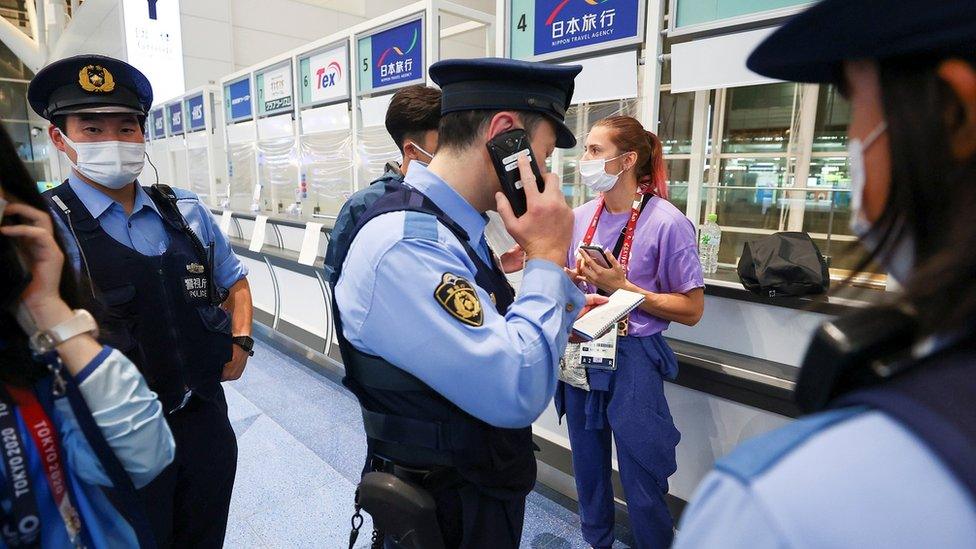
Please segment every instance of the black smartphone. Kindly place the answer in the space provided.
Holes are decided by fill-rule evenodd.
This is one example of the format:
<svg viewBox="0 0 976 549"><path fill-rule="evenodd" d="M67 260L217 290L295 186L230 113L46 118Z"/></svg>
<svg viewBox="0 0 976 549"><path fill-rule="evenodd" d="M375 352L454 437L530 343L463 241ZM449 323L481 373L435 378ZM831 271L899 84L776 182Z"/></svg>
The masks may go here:
<svg viewBox="0 0 976 549"><path fill-rule="evenodd" d="M501 184L502 191L509 201L516 216L522 216L527 210L526 196L517 163L518 156L527 152L532 172L535 177L540 192L544 192L545 184L537 163L531 151L530 141L524 129L513 129L498 135L487 143L488 151Z"/></svg>
<svg viewBox="0 0 976 549"><path fill-rule="evenodd" d="M0 235L0 309L8 309L16 303L32 279L32 275L26 262L15 244L10 238ZM11 225L21 223L18 216L8 216L3 219L2 225ZM0 199L0 216L2 213L2 199Z"/></svg>
<svg viewBox="0 0 976 549"><path fill-rule="evenodd" d="M603 268L607 269L611 268L610 264L602 247L597 245L582 245L579 249L595 262Z"/></svg>

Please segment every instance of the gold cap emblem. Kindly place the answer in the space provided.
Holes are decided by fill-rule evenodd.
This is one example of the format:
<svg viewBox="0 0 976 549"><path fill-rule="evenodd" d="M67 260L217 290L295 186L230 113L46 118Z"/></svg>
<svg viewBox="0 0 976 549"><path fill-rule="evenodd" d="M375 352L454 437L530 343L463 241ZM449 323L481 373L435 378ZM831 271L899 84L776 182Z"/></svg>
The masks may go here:
<svg viewBox="0 0 976 549"><path fill-rule="evenodd" d="M483 323L483 313L480 301L477 293L473 286L465 279L449 273L443 273L441 283L435 290L435 298L442 307L451 315L462 322L471 326L480 327Z"/></svg>
<svg viewBox="0 0 976 549"><path fill-rule="evenodd" d="M80 70L79 75L79 85L86 91L90 93L105 93L112 92L115 88L115 83L114 78L109 70L99 65L87 65Z"/></svg>

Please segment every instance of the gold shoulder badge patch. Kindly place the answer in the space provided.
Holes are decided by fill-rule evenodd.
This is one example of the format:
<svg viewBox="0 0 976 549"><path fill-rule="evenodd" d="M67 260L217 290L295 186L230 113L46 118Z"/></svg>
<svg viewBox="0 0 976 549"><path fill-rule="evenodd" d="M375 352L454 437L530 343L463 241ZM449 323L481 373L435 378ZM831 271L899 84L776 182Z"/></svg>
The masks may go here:
<svg viewBox="0 0 976 549"><path fill-rule="evenodd" d="M483 314L482 307L475 288L465 279L449 273L443 273L441 284L434 291L434 297L447 312L460 321L471 326L480 327L483 323Z"/></svg>
<svg viewBox="0 0 976 549"><path fill-rule="evenodd" d="M92 93L105 93L112 92L115 88L115 83L114 78L110 71L99 65L87 65L82 68L79 73L79 85L86 91Z"/></svg>

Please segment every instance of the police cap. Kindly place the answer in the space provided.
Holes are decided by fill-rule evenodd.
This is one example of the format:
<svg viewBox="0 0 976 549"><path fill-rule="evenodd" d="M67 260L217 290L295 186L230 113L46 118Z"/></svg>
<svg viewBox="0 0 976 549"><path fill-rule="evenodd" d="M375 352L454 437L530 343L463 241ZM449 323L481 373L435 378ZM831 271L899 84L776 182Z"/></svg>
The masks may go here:
<svg viewBox="0 0 976 549"><path fill-rule="evenodd" d="M127 113L145 116L152 105L153 95L150 82L142 72L123 61L102 55L81 55L60 60L50 64L37 73L30 83L28 90L28 100L33 110L46 119L50 120L59 115L90 113L98 114Z"/></svg>
<svg viewBox="0 0 976 549"><path fill-rule="evenodd" d="M556 147L571 148L576 144L575 134L565 125L565 114L571 103L575 77L583 68L578 65L561 65L496 58L454 59L437 62L430 67L430 78L442 88L442 114L459 111L478 110L505 110L538 112L554 122L556 129Z"/></svg>
<svg viewBox="0 0 976 549"><path fill-rule="evenodd" d="M843 80L842 61L856 59L882 59L902 56L925 55L961 55L971 57L976 53L976 0L824 0L789 21L763 41L749 57L746 65L756 73L783 80L817 83L839 83Z"/></svg>

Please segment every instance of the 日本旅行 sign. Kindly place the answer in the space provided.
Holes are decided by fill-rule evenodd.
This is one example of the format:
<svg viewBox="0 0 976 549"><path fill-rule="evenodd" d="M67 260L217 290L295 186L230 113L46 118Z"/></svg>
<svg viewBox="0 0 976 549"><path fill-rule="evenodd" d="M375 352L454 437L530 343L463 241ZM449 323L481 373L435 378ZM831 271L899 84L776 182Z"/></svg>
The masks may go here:
<svg viewBox="0 0 976 549"><path fill-rule="evenodd" d="M189 117L189 122L188 127L189 131L197 131L205 128L206 124L204 106L204 94L198 94L187 99L185 111Z"/></svg>
<svg viewBox="0 0 976 549"><path fill-rule="evenodd" d="M424 24L423 17L419 15L410 21L397 23L393 26L358 38L357 43L359 79L358 91L362 94L400 87L423 82L425 77L424 56Z"/></svg>
<svg viewBox="0 0 976 549"><path fill-rule="evenodd" d="M152 139L161 139L166 137L165 122L165 116L164 108L161 107L151 112L152 124Z"/></svg>
<svg viewBox="0 0 976 549"><path fill-rule="evenodd" d="M610 49L640 43L643 38L644 1L639 0L509 0L509 11L507 35L509 46L508 51L511 58L529 60L551 59Z"/></svg>
<svg viewBox="0 0 976 549"><path fill-rule="evenodd" d="M184 126L182 102L171 104L166 107L169 123L170 135L182 135L184 132Z"/></svg>
<svg viewBox="0 0 976 549"><path fill-rule="evenodd" d="M258 116L264 116L276 114L293 110L294 106L293 96L292 67L291 62L286 63L257 73L256 80L258 103Z"/></svg>
<svg viewBox="0 0 976 549"><path fill-rule="evenodd" d="M348 46L344 41L341 45L327 47L299 58L300 86L300 97L302 106L310 106L337 102L349 98Z"/></svg>

